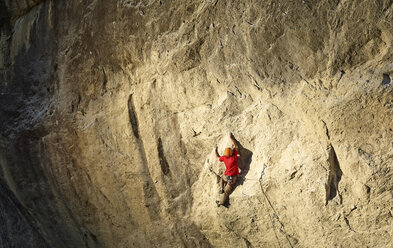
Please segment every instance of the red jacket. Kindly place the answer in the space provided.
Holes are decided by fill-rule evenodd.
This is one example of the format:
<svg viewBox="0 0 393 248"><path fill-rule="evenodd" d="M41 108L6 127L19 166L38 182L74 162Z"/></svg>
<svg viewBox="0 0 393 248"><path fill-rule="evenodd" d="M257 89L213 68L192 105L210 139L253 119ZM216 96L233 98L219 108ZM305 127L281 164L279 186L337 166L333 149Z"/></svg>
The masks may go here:
<svg viewBox="0 0 393 248"><path fill-rule="evenodd" d="M228 157L224 156L219 157L219 161L223 162L225 163L226 169L224 173L227 176L234 176L239 175L238 165L237 156L238 153L236 149L234 149L233 152L232 156Z"/></svg>

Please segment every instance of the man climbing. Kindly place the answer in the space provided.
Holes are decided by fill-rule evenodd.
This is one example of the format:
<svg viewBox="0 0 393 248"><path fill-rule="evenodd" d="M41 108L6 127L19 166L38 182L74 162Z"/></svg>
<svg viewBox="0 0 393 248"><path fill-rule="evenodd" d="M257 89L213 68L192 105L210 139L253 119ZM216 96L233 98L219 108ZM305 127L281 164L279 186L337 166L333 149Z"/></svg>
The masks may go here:
<svg viewBox="0 0 393 248"><path fill-rule="evenodd" d="M226 169L224 173L221 178L221 189L220 193L222 194L220 201L216 201L218 207L222 205L228 208L225 204L229 195L235 186L237 178L239 174L238 164L237 157L238 153L237 149L237 145L233 137L232 133L229 133L229 136L233 144L234 149L227 147L224 152L224 156L219 156L217 149L217 146L214 148L216 157L220 162L224 162Z"/></svg>

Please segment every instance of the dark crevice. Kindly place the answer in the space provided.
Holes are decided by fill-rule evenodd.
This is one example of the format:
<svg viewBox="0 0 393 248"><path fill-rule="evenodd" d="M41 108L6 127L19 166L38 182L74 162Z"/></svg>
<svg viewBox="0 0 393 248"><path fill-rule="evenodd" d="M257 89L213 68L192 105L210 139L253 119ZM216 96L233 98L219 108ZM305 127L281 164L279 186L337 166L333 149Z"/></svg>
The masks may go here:
<svg viewBox="0 0 393 248"><path fill-rule="evenodd" d="M103 78L102 91L101 95L102 95L107 92L107 82L108 82L106 73L104 68L102 68Z"/></svg>
<svg viewBox="0 0 393 248"><path fill-rule="evenodd" d="M4 26L8 32L9 31L10 21L10 14L7 6L6 5L4 0L0 0L0 27L2 30L3 31Z"/></svg>
<svg viewBox="0 0 393 248"><path fill-rule="evenodd" d="M244 237L243 238L244 242L245 240L246 246L248 248L249 248L253 247L250 241Z"/></svg>
<svg viewBox="0 0 393 248"><path fill-rule="evenodd" d="M144 203L148 211L149 216L151 220L158 220L159 217L160 201L155 185L152 180L152 177L150 173L147 159L146 152L144 146L142 137L139 132L139 128L138 121L136 114L135 107L133 100L133 94L130 94L128 101L129 119L132 131L136 139L136 149L138 154L141 161L140 165L141 167L141 171L142 177L144 181L143 186Z"/></svg>
<svg viewBox="0 0 393 248"><path fill-rule="evenodd" d="M326 186L326 205L330 200L334 199L338 194L340 202L341 205L342 201L338 186L342 176L342 172L340 168L339 162L336 155L335 151L332 145L330 145L328 149L329 151L328 164L329 162L329 171L328 180Z"/></svg>
<svg viewBox="0 0 393 248"><path fill-rule="evenodd" d="M143 179L144 180L143 187L144 202L149 214L150 219L154 221L154 220L158 220L159 217L160 201L155 185L152 180L152 177L149 170L146 153L144 147L142 138L140 138L137 142L138 150L142 164L141 162Z"/></svg>
<svg viewBox="0 0 393 248"><path fill-rule="evenodd" d="M389 85L391 82L390 76L387 74L383 74L383 79L381 84L384 85Z"/></svg>
<svg viewBox="0 0 393 248"><path fill-rule="evenodd" d="M161 169L164 175L166 175L170 172L169 165L164 154L162 142L161 138L158 138L158 143L157 147L158 153Z"/></svg>
<svg viewBox="0 0 393 248"><path fill-rule="evenodd" d="M228 90L227 89L227 93L232 95L232 96L236 97L236 95L232 92Z"/></svg>
<svg viewBox="0 0 393 248"><path fill-rule="evenodd" d="M326 122L322 120L322 122L324 126L326 135L330 141L330 139L329 130L328 130Z"/></svg>
<svg viewBox="0 0 393 248"><path fill-rule="evenodd" d="M345 215L344 220L345 222L348 227L351 231L355 232L352 228L347 217Z"/></svg>
<svg viewBox="0 0 393 248"><path fill-rule="evenodd" d="M339 78L338 81L339 82L341 80L345 73L345 71L341 70L340 73L341 73Z"/></svg>
<svg viewBox="0 0 393 248"><path fill-rule="evenodd" d="M128 102L128 106L129 116L130 122L134 136L135 136L138 140L140 136L139 134L138 125L137 116L136 118L135 108L133 103L132 94L129 97Z"/></svg>
<svg viewBox="0 0 393 248"><path fill-rule="evenodd" d="M195 137L201 134L201 132L197 132L192 128L193 133L194 133L192 137Z"/></svg>

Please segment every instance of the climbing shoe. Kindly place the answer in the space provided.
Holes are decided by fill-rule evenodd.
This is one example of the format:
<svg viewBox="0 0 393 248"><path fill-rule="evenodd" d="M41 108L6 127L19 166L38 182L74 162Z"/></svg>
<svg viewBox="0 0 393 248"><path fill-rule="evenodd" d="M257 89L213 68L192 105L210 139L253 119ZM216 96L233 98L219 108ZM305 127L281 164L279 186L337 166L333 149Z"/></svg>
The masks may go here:
<svg viewBox="0 0 393 248"><path fill-rule="evenodd" d="M230 207L229 206L229 204L220 204L218 200L216 200L217 207L224 206L226 208Z"/></svg>
<svg viewBox="0 0 393 248"><path fill-rule="evenodd" d="M224 190L222 189L218 192L221 194L225 193L224 192Z"/></svg>

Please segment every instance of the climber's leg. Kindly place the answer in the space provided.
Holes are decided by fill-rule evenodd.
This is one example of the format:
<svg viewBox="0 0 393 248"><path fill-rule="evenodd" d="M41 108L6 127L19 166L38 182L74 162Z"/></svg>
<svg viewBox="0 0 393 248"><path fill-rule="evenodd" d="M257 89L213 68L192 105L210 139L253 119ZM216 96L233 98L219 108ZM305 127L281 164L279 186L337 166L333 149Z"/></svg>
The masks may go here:
<svg viewBox="0 0 393 248"><path fill-rule="evenodd" d="M224 189L226 181L225 182L225 177L227 176L223 175L221 177L221 181L220 186L221 184L220 193L224 193Z"/></svg>
<svg viewBox="0 0 393 248"><path fill-rule="evenodd" d="M228 182L226 186L225 185L224 193L221 197L219 204L222 205L226 202L227 199L234 187L236 183L237 177L238 176L234 176L233 175L232 180L228 180Z"/></svg>

